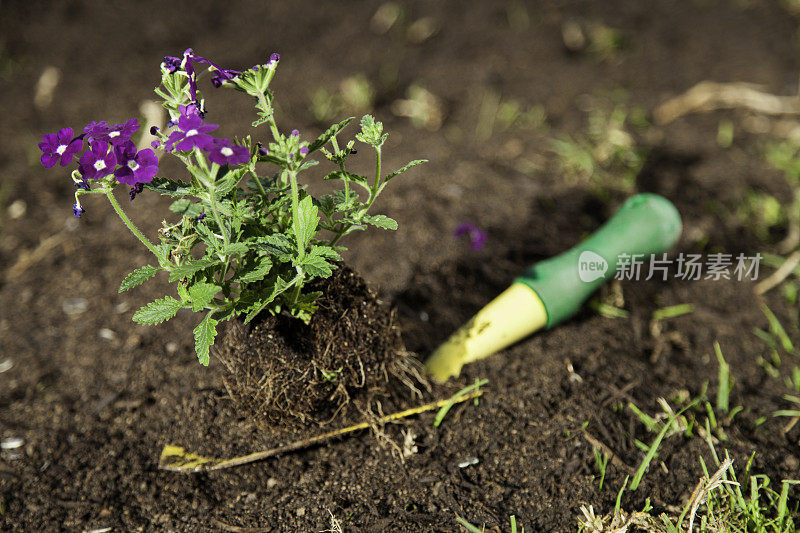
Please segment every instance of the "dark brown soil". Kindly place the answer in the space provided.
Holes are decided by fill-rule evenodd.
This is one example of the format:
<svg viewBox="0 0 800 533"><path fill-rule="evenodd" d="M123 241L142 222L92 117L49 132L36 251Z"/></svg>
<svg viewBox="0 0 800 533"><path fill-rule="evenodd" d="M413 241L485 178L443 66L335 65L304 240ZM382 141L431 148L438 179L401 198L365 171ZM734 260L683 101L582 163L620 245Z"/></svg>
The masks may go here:
<svg viewBox="0 0 800 533"><path fill-rule="evenodd" d="M362 278L345 265L340 265L330 278L316 281L307 290L323 292L317 302L318 308L308 325L297 319L283 315L258 317L247 326L236 320L230 323L226 334L216 346L216 355L227 369L224 384L242 414L267 429L282 425L292 426L307 422L324 425L334 422L341 425L357 414L364 420L378 404L388 413L399 409L398 400L421 399L423 389L430 388L422 374L418 360L405 349L390 308L381 304Z"/></svg>
<svg viewBox="0 0 800 533"><path fill-rule="evenodd" d="M379 2L115 2L74 0L54 3L3 2L0 13L0 204L0 359L14 364L0 375L0 439L23 438L24 447L0 451L0 529L18 531L79 531L107 527L125 531L318 531L330 528L332 514L346 531L457 531L456 515L505 530L511 513L530 531L575 531L581 504L609 513L624 479L643 457L634 440L649 442L653 437L626 406L630 402L651 415L661 411L657 399L716 390L717 364L712 345L718 340L736 379L730 403L746 408L728 426L717 450L729 450L739 470L754 451L754 470L777 480L798 477L800 425L784 433L786 421L771 414L791 406L783 398L796 355L783 353L778 377L769 377L758 361L770 351L751 331L768 325L759 305L766 301L799 346L798 309L775 290L758 299L749 281L622 282L626 319L601 318L588 307L572 320L465 369L462 377L432 393L441 398L480 377L490 380L480 404L458 405L437 430L431 412L382 429L401 445L410 433L418 451L402 462L368 432L286 456L222 472L191 476L157 470L159 452L169 442L206 455L229 457L271 447L286 436L261 429L224 391L224 365L198 366L191 344L195 317L183 314L156 328L136 326L129 318L134 310L168 290L160 277L132 293L116 294L121 277L147 260L108 206L93 198L79 222L70 216L72 188L67 172L41 170L35 145L42 133L103 119L118 122L135 115L157 81L157 60L190 47L231 67L247 65L275 50L283 54L275 88L281 126L314 136L320 128L308 108L315 87L334 89L347 77L362 72L376 89L374 112L391 132L384 164L391 169L420 156L432 161L397 180L379 201L379 209L400 221L399 231L357 234L345 259L396 311L404 345L423 357L532 261L561 252L598 226L624 198L617 192L595 197L587 184L564 183L546 139L584 131L586 97L623 89L630 103L646 110L704 80L752 82L776 94L794 94L799 70L796 20L777 2L516 2L400 2L405 16L389 31L379 35L370 26ZM787 202L790 193L778 174L764 163L747 116L738 111L719 111L648 129L638 141L650 151L635 189L663 193L677 204L687 229L675 252L773 252L774 242L759 242L735 211L750 189L764 190ZM624 509L641 509L648 497L657 512L671 512L686 500L710 455L703 439L674 436L664 441L639 490L623 496ZM487 139L474 135L487 90L547 111L546 124L535 130L497 128ZM565 21L609 26L621 31L627 45L610 58L565 50L561 31ZM412 85L421 85L439 98L444 123L437 132L417 128L391 111ZM209 120L224 122L226 134L251 120L248 102L236 95L209 92ZM154 235L169 202L143 193L129 208L147 235ZM458 223L467 219L489 231L488 248L476 253L450 236ZM615 450L621 461L609 467L603 490L599 490L588 436ZM62 76L49 107L32 105L37 80L46 66L59 67ZM696 311L650 329L653 310L678 303L693 303ZM439 31L420 43L407 38L411 24L428 16ZM719 120L733 120L735 136L729 149L716 143ZM15 219L6 207L20 199L27 211ZM385 408L409 405L397 398ZM376 311L381 329L386 311Z"/></svg>

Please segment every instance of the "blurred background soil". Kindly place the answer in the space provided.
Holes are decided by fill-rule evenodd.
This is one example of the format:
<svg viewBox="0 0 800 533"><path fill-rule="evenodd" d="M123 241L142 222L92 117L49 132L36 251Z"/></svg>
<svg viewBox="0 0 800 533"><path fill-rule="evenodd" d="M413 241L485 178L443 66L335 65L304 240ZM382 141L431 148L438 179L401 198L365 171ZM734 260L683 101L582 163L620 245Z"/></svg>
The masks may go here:
<svg viewBox="0 0 800 533"><path fill-rule="evenodd" d="M675 252L771 253L790 230L786 219L763 217L767 209L791 204L793 188L762 154L765 141L790 137L792 122L736 109L693 114L659 126L651 116L656 106L704 81L753 83L778 96L798 93L798 25L790 4L755 0L617 1L176 2L116 1L0 2L0 438L25 441L0 453L0 529L12 530L321 531L337 520L345 531L457 531L456 517L504 530L512 513L530 531L574 531L583 504L611 513L618 489L644 455L634 444L653 437L626 406L630 403L651 414L661 411L657 400L716 391L717 365L712 343L718 340L736 381L730 403L745 408L725 429L729 440L718 443L742 466L755 451L754 470L778 480L798 476L800 429L771 414L785 408L795 353L765 364L771 350L752 330L769 328L760 306L767 303L798 344L797 304L778 289L756 298L751 281L624 281L598 296L628 311L627 318L607 318L587 307L577 318L468 368L451 390L484 376L490 380L479 406L462 405L436 430L430 413L383 429L400 444L410 432L417 450L402 462L368 433L317 448L224 472L193 476L157 471L158 453L167 442L219 457L252 452L271 443L235 411L222 390L220 365L198 366L191 344L195 318L186 314L155 328L131 323L132 312L168 289L161 277L130 293L116 293L122 277L148 259L105 202L87 196L82 219L71 217L73 187L67 169L42 170L36 145L43 134L101 119L116 123L137 116L159 81L158 62L189 47L228 68L247 67L278 51L282 57L274 83L280 127L313 138L334 120L371 111L390 132L384 163L391 170L416 157L431 160L394 181L379 201L379 210L398 220L399 231L355 234L345 258L398 313L407 347L424 356L531 262L567 249L595 228L633 191L659 192L674 201L684 217L685 233ZM623 508L640 510L648 496L657 511L671 513L685 502L701 474L698 457L711 458L705 441L678 435L665 440L639 491L624 494ZM208 118L229 135L250 133L251 103L239 93L206 87ZM156 235L169 201L144 192L128 208L147 235ZM587 434L619 454L599 491L592 447ZM451 235L466 220L488 231L488 247L477 253ZM694 304L694 312L652 328L653 311L683 302ZM359 165L371 167L367 150L360 151Z"/></svg>

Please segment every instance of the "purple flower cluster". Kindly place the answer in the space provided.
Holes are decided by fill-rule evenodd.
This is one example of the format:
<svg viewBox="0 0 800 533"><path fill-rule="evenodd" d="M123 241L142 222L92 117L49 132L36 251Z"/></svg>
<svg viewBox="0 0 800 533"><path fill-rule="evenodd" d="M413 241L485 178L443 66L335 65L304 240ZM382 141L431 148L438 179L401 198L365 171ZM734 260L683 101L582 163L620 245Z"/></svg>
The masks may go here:
<svg viewBox="0 0 800 533"><path fill-rule="evenodd" d="M454 232L454 237L458 238L465 235L469 236L471 250L480 251L485 245L488 238L487 232L468 222L464 222L459 224Z"/></svg>
<svg viewBox="0 0 800 533"><path fill-rule="evenodd" d="M165 56L162 62L163 67L170 73L182 70L188 75L191 101L197 104L197 77L194 65L197 63L211 65L216 71L211 80L213 85L218 88L226 81L231 80L242 73L241 71L233 69L224 69L206 58L195 54L193 50L190 48L184 51L182 58L171 56Z"/></svg>
<svg viewBox="0 0 800 533"><path fill-rule="evenodd" d="M110 125L106 121L92 122L85 126L81 135L73 137L73 131L70 127L62 129L56 134L45 134L42 141L38 146L42 152L41 161L44 168L51 168L58 162L62 166L67 166L73 162L76 156L84 148L84 141L88 142L88 149L78 157L78 170L82 179L75 184L78 188L86 190L90 188L89 180L99 180L113 174L117 181L132 186L137 192L141 191L142 184L152 181L158 170L158 160L153 149L138 150L130 137L140 128L137 119L131 119L122 124ZM73 213L77 218L85 211L76 203L73 207Z"/></svg>
<svg viewBox="0 0 800 533"><path fill-rule="evenodd" d="M219 126L215 124L205 123L196 106L180 106L179 110L181 114L176 123L177 129L171 132L165 143L165 150L171 152L175 150L180 151L189 151L198 148L208 153L209 160L221 166L227 165L232 166L248 162L250 158L249 150L244 146L232 144L228 139L212 137L209 132L216 130Z"/></svg>

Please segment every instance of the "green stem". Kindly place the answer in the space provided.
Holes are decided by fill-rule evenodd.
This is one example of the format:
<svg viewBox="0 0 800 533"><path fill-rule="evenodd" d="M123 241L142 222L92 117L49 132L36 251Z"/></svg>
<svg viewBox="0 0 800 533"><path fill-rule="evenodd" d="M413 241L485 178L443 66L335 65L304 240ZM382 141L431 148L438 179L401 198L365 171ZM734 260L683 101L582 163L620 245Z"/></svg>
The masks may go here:
<svg viewBox="0 0 800 533"><path fill-rule="evenodd" d="M105 193L111 204L123 222L134 235L155 255L158 260L160 265L164 265L167 261L161 255L155 247L144 235L128 217L114 196L112 189L105 189Z"/></svg>
<svg viewBox="0 0 800 533"><path fill-rule="evenodd" d="M274 113L271 107L267 102L263 92L259 92L257 97L260 103L264 109L264 112L269 113L269 124L271 132L275 141L279 143L280 134L274 119Z"/></svg>

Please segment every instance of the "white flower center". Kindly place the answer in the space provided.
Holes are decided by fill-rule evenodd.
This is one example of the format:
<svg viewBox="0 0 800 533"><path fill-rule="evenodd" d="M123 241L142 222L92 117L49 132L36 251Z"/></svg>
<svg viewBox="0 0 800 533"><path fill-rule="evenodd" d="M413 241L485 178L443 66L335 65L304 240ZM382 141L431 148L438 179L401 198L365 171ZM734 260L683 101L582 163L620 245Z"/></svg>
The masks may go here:
<svg viewBox="0 0 800 533"><path fill-rule="evenodd" d="M97 160L93 165L97 172L98 171L102 171L102 170L106 169L106 163L102 160Z"/></svg>
<svg viewBox="0 0 800 533"><path fill-rule="evenodd" d="M108 134L110 138L114 138L120 135L121 133L118 131L113 131Z"/></svg>
<svg viewBox="0 0 800 533"><path fill-rule="evenodd" d="M226 157L230 157L234 153L232 149L228 147L222 147L220 151L221 154Z"/></svg>
<svg viewBox="0 0 800 533"><path fill-rule="evenodd" d="M61 145L56 149L56 152L58 155L62 155L66 150L67 149L67 145Z"/></svg>
<svg viewBox="0 0 800 533"><path fill-rule="evenodd" d="M185 137L190 137L198 134L198 132L196 129L192 129L188 131L187 130Z"/></svg>
<svg viewBox="0 0 800 533"><path fill-rule="evenodd" d="M127 165L132 171L136 171L139 167L140 165L134 160L129 160L127 163Z"/></svg>

